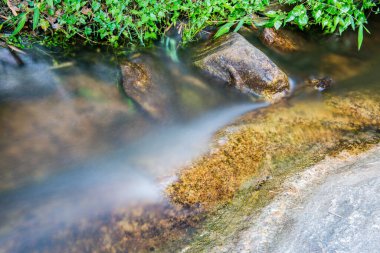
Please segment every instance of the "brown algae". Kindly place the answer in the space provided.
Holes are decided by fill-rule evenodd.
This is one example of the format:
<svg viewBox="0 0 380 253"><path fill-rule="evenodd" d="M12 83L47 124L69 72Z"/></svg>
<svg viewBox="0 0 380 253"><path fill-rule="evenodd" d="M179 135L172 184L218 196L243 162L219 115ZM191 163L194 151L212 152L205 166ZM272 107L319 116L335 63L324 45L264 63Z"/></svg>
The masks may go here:
<svg viewBox="0 0 380 253"><path fill-rule="evenodd" d="M370 141L377 142L378 136L377 131L380 125L380 100L378 96L370 97L368 93L351 92L342 97L328 97L323 102L317 101L307 101L307 103L290 101L264 109L260 112L254 112L243 117L236 124L225 129L220 135L225 135L227 140L207 155L201 158L191 166L180 173L178 181L168 187L167 191L172 200L176 203L188 206L199 204L207 209L215 207L232 199L244 183L255 178L259 181L267 177L272 177L282 173L284 169L276 168L272 165L278 161L287 161L301 154L311 152L315 158L332 154L345 148L350 148L358 147L362 143ZM374 139L372 135L377 135Z"/></svg>
<svg viewBox="0 0 380 253"><path fill-rule="evenodd" d="M350 92L341 97L329 96L322 101L288 101L246 115L234 124L221 131L218 135L216 147L207 155L201 158L190 167L183 170L179 175L178 181L168 187L167 192L174 202L187 206L201 205L208 213L208 217L190 244L183 251L190 252L206 252L211 249L222 245L235 233L245 228L245 219L266 205L281 191L280 187L283 181L295 173L317 163L327 156L333 156L344 150L354 154L362 152L380 141L379 129L380 125L380 97L369 92Z"/></svg>

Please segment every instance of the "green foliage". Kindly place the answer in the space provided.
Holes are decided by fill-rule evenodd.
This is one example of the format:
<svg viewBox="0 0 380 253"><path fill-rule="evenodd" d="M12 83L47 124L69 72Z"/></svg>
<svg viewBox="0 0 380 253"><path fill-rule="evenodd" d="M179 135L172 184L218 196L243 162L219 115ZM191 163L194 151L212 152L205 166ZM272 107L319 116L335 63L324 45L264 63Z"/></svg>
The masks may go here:
<svg viewBox="0 0 380 253"><path fill-rule="evenodd" d="M12 34L13 36L19 33L24 26L27 20L27 17L25 13L23 13L19 15L16 22L17 25Z"/></svg>
<svg viewBox="0 0 380 253"><path fill-rule="evenodd" d="M38 27L40 16L40 11L38 7L36 6L35 5L33 12L34 12L33 17L33 30L34 30Z"/></svg>
<svg viewBox="0 0 380 253"><path fill-rule="evenodd" d="M32 37L40 36L41 40L55 44L73 41L77 38L81 38L90 43L97 43L110 44L116 47L122 44L139 44L145 46L162 37L168 29L174 26L178 26L185 44L194 39L197 33L208 26L220 26L214 37L218 37L233 30L237 31L244 25L263 25L278 29L286 25L295 25L302 29L306 29L314 25L318 25L327 33L337 32L341 33L349 28L358 29L358 45L360 49L363 39L363 30L367 21L367 13L375 11L379 0L365 0L361 1L353 0L278 0L270 2L269 0L113 0L94 0L90 1L78 0L48 0L26 1L11 1L15 6L10 6L3 0L0 4L0 14L7 19L0 27L3 32L0 36L8 42L15 41L17 36L29 34L33 30ZM271 10L271 5L279 3L283 6L289 5L291 10ZM265 20L259 24L255 23L254 16ZM18 15L14 17L12 10L17 9ZM6 35L5 30L13 31Z"/></svg>
<svg viewBox="0 0 380 253"><path fill-rule="evenodd" d="M284 26L290 23L297 25L301 29L309 27L313 25L320 25L324 32L329 33L339 32L341 34L350 27L354 30L358 27L358 46L359 50L363 41L363 28L368 31L365 27L367 23L367 17L366 12L378 12L378 7L379 1L375 0L364 0L360 1L356 0L306 0L280 0L280 4L286 4L294 7L289 11L278 11L267 14L271 19L269 26L276 26L276 21L278 27Z"/></svg>

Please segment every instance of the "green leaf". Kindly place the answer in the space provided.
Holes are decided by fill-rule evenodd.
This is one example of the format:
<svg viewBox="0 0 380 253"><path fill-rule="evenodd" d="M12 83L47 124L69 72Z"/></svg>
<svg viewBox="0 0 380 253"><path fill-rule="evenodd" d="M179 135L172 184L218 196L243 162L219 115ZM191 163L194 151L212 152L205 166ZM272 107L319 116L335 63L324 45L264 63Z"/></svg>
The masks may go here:
<svg viewBox="0 0 380 253"><path fill-rule="evenodd" d="M13 31L12 35L16 35L17 34L21 31L25 24L27 19L26 13L23 13L18 16L20 16L19 19L18 24L14 31Z"/></svg>
<svg viewBox="0 0 380 253"><path fill-rule="evenodd" d="M54 6L53 0L46 0L47 3L52 9Z"/></svg>
<svg viewBox="0 0 380 253"><path fill-rule="evenodd" d="M41 19L40 22L40 27L45 31L49 28L50 24L47 20L43 19Z"/></svg>
<svg viewBox="0 0 380 253"><path fill-rule="evenodd" d="M84 34L88 36L89 35L92 33L92 29L89 27L85 27Z"/></svg>
<svg viewBox="0 0 380 253"><path fill-rule="evenodd" d="M97 11L101 6L99 2L94 1L93 3L92 1L92 9L95 11Z"/></svg>
<svg viewBox="0 0 380 253"><path fill-rule="evenodd" d="M234 31L235 32L239 31L240 29L244 24L246 19L244 18L242 19L241 19L235 28Z"/></svg>
<svg viewBox="0 0 380 253"><path fill-rule="evenodd" d="M314 15L314 17L317 21L322 15L322 11L321 10L317 10L317 11L313 13Z"/></svg>
<svg viewBox="0 0 380 253"><path fill-rule="evenodd" d="M33 30L34 30L38 27L40 15L40 11L38 7L36 6L34 7L33 22Z"/></svg>
<svg viewBox="0 0 380 253"><path fill-rule="evenodd" d="M362 45L363 39L363 24L361 24L358 29L358 49L359 51Z"/></svg>
<svg viewBox="0 0 380 253"><path fill-rule="evenodd" d="M303 13L303 14L299 16L298 20L298 24L301 26L303 26L307 25L308 21L308 15L305 13Z"/></svg>
<svg viewBox="0 0 380 253"><path fill-rule="evenodd" d="M278 20L274 22L274 26L276 30L280 29L281 25L282 27L282 22L279 20Z"/></svg>
<svg viewBox="0 0 380 253"><path fill-rule="evenodd" d="M216 34L215 33L214 38L217 38L229 32L231 27L235 24L232 22L228 22L230 23L227 23L220 27Z"/></svg>
<svg viewBox="0 0 380 253"><path fill-rule="evenodd" d="M303 5L298 5L294 7L292 11L293 15L296 16L300 16L306 13L306 7Z"/></svg>
<svg viewBox="0 0 380 253"><path fill-rule="evenodd" d="M292 12L290 12L285 20L285 24L286 23L293 21L295 18L295 17Z"/></svg>
<svg viewBox="0 0 380 253"><path fill-rule="evenodd" d="M277 12L272 10L267 12L264 14L268 17L272 18L277 16Z"/></svg>
<svg viewBox="0 0 380 253"><path fill-rule="evenodd" d="M352 30L356 30L354 29L356 28L354 20L352 16L349 16L350 20L350 25L351 23Z"/></svg>

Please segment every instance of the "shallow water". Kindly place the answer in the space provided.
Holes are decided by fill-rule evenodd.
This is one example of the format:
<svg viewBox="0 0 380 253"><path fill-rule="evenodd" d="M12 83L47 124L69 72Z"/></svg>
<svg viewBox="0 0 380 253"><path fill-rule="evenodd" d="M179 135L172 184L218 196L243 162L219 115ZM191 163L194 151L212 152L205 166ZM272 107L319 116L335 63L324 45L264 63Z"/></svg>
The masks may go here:
<svg viewBox="0 0 380 253"><path fill-rule="evenodd" d="M160 85L169 93L167 103L170 107L170 115L161 119L153 119L122 92L118 85L120 73L110 57L96 58L96 54L88 54L74 58L54 57L63 60L62 65L53 64L49 57L41 53L41 49L36 49L21 58L26 62L24 67L12 66L12 58L2 49L3 62L0 103L1 124L0 187L0 241L6 250L21 252L31 248L38 250L48 236L85 219L90 220L120 208L147 203L163 203L161 189L174 179L177 170L207 150L209 140L214 132L244 112L267 105L254 98L211 84L185 66L171 61L161 49L146 53L152 55L158 65L165 61L165 65L151 71L161 71Z"/></svg>
<svg viewBox="0 0 380 253"><path fill-rule="evenodd" d="M91 251L112 252L108 247L99 249L99 245L117 244L109 238L110 242L95 243L90 240L109 233L115 238L127 241L116 251L147 251L170 242L178 236L190 233L196 225L187 220L187 214L198 211L193 209L178 210L169 204L162 194L162 189L175 179L176 172L208 150L208 145L214 133L242 114L268 105L255 97L241 94L230 88L225 88L203 76L187 64L173 61L161 47L144 53L152 58L157 68L153 69L167 98L165 102L166 116L160 119L151 116L123 93L119 86L120 72L113 55L96 52L77 53L76 57L63 55L43 48L35 48L22 57L27 65L18 68L4 49L0 49L0 207L0 252L48 252L52 251L71 252ZM380 63L379 35L373 32L372 37L366 39L362 52L357 51L350 35L337 41L333 39L317 44L310 41L305 51L289 55L279 54L266 49L253 37L247 36L252 42L270 55L289 75L295 83L293 94L296 99L305 101L322 100L324 96L338 94L348 91L367 89L378 92L380 74L378 70ZM303 85L303 80L313 75L330 76L336 81L331 89L321 92ZM111 227L115 225L124 226L124 234L118 235ZM184 63L189 57L186 52L178 52ZM160 224L160 219L169 223L181 216L173 225ZM118 61L128 60L128 56L119 56ZM143 231L134 235L134 230Z"/></svg>

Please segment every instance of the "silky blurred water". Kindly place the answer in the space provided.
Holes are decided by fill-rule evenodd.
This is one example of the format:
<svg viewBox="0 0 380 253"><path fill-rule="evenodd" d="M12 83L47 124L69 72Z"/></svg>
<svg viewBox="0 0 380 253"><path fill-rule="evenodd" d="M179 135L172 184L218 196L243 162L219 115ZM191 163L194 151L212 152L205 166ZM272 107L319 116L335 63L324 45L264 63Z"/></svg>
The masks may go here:
<svg viewBox="0 0 380 253"><path fill-rule="evenodd" d="M125 94L120 85L121 76L118 64L134 56L115 56L109 53L87 51L68 56L43 48L36 47L21 56L26 65L19 68L4 48L0 50L0 252L49 252L50 244L58 237L64 243L60 247L61 252L71 252L62 231L107 215L118 209L136 205L148 203L162 203L165 198L162 193L164 186L176 179L176 172L208 150L210 141L215 132L242 114L268 105L259 99L224 86L204 76L186 63L190 57L187 52L179 52L180 63L177 55L159 48L139 53L152 58L155 66L151 70L158 78L159 85L166 94L165 107L168 117L161 118L153 117ZM375 34L365 40L362 51L357 52L351 36L319 43L308 41L308 47L303 51L292 54L281 54L265 48L253 37L247 34L248 39L272 57L289 75L295 85L293 95L301 99L321 99L326 92L331 95L350 90L370 89L375 91L379 85L380 52L378 48L379 37ZM330 90L322 92L303 86L303 80L314 76L334 78L335 83Z"/></svg>

